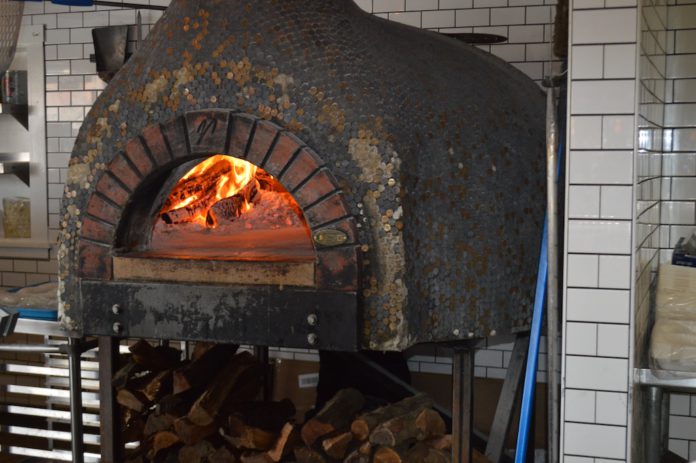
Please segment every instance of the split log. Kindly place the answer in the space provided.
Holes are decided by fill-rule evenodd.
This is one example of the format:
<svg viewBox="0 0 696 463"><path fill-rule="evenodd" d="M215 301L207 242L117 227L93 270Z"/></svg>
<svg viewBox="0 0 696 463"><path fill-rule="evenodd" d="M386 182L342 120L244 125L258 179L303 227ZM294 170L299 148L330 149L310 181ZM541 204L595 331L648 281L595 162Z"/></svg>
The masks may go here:
<svg viewBox="0 0 696 463"><path fill-rule="evenodd" d="M151 452L152 450L152 457L149 459L153 459L152 458L163 450L167 449L181 442L178 436L172 432L168 431L162 431L155 434L153 438Z"/></svg>
<svg viewBox="0 0 696 463"><path fill-rule="evenodd" d="M401 415L417 409L432 407L433 403L432 399L428 396L424 394L414 396L403 399L399 402L378 408L362 415L353 421L351 425L351 430L356 439L361 441L367 439L372 431L380 424L399 415Z"/></svg>
<svg viewBox="0 0 696 463"><path fill-rule="evenodd" d="M138 441L143 437L145 426L145 421L141 415L130 409L126 409L122 416L123 423L121 437L125 443Z"/></svg>
<svg viewBox="0 0 696 463"><path fill-rule="evenodd" d="M203 426L211 424L227 404L235 400L242 401L248 400L256 394L260 388L263 375L263 366L258 364L252 354L245 352L234 357L223 370L221 370L207 389L193 404L188 414L189 419L194 423Z"/></svg>
<svg viewBox="0 0 696 463"><path fill-rule="evenodd" d="M144 340L140 340L128 348L133 355L133 361L148 370L155 371L161 371L171 369L177 366L181 360L181 352L174 348L166 346L160 346L154 347L148 342Z"/></svg>
<svg viewBox="0 0 696 463"><path fill-rule="evenodd" d="M119 369L114 375L112 379L112 387L115 389L121 389L127 386L133 377L144 370L142 366L137 364L133 361L129 361L126 365Z"/></svg>
<svg viewBox="0 0 696 463"><path fill-rule="evenodd" d="M157 401L164 396L172 392L172 371L166 370L154 375L139 391L151 402Z"/></svg>
<svg viewBox="0 0 696 463"><path fill-rule="evenodd" d="M215 423L205 426L200 426L192 423L188 418L184 417L175 420L173 424L177 435L187 446L194 446L210 436L216 433L218 428Z"/></svg>
<svg viewBox="0 0 696 463"><path fill-rule="evenodd" d="M327 461L320 453L308 447L299 447L295 449L294 454L297 463L326 463Z"/></svg>
<svg viewBox="0 0 696 463"><path fill-rule="evenodd" d="M117 403L131 410L141 413L144 411L148 403L147 398L143 394L138 391L131 391L127 389L122 389L117 391L116 398Z"/></svg>
<svg viewBox="0 0 696 463"><path fill-rule="evenodd" d="M373 463L402 463L405 461L401 455L396 449L389 447L382 447L377 449L373 458Z"/></svg>
<svg viewBox="0 0 696 463"><path fill-rule="evenodd" d="M326 404L319 413L305 423L301 431L302 439L309 448L314 444L316 440L331 433L341 431L348 428L353 418L364 406L364 397L360 392L354 389L349 388L341 390L329 401Z"/></svg>
<svg viewBox="0 0 696 463"><path fill-rule="evenodd" d="M248 452L241 455L240 459L241 463L272 463L267 454L263 452Z"/></svg>
<svg viewBox="0 0 696 463"><path fill-rule="evenodd" d="M444 434L446 428L444 422L437 412L428 408L426 409L419 409L391 419L377 426L371 434L369 439L372 444L376 446L389 447L395 447L407 440L412 439L424 440Z"/></svg>
<svg viewBox="0 0 696 463"><path fill-rule="evenodd" d="M158 403L156 408L157 413L172 415L178 417L186 414L190 409L194 401L198 398L199 394L195 390L191 390L178 394L173 394L163 397Z"/></svg>
<svg viewBox="0 0 696 463"><path fill-rule="evenodd" d="M403 461L407 463L451 463L451 455L445 452L430 447L423 443L418 443L405 453Z"/></svg>
<svg viewBox="0 0 696 463"><path fill-rule="evenodd" d="M172 429L174 422L176 418L174 416L167 414L152 413L148 415L143 431L143 434L146 438L158 432Z"/></svg>
<svg viewBox="0 0 696 463"><path fill-rule="evenodd" d="M285 455L289 454L291 447L295 445L299 440L299 432L296 426L291 423L286 423L283 427L278 438L271 449L266 453L272 462L276 463L281 461Z"/></svg>
<svg viewBox="0 0 696 463"><path fill-rule="evenodd" d="M235 416L231 416L228 420L228 425L230 432L230 436L224 436L234 447L255 450L267 451L272 448L277 439L277 434L255 427L249 426Z"/></svg>
<svg viewBox="0 0 696 463"><path fill-rule="evenodd" d="M452 434L447 434L442 436L431 439L424 442L429 446L435 449L440 450L446 451L451 450L452 446Z"/></svg>
<svg viewBox="0 0 696 463"><path fill-rule="evenodd" d="M208 463L236 463L237 461L236 457L225 447L221 445L208 459Z"/></svg>
<svg viewBox="0 0 696 463"><path fill-rule="evenodd" d="M328 456L334 459L341 459L345 456L349 446L353 438L352 432L346 432L333 437L325 439L322 443L322 448Z"/></svg>
<svg viewBox="0 0 696 463"><path fill-rule="evenodd" d="M195 343L194 347L191 353L190 360L195 361L198 359L209 350L218 345L217 343L202 341L200 341Z"/></svg>
<svg viewBox="0 0 696 463"><path fill-rule="evenodd" d="M343 463L370 463L370 456L362 454L357 449L352 452L344 459Z"/></svg>
<svg viewBox="0 0 696 463"><path fill-rule="evenodd" d="M429 439L440 436L443 436L447 430L445 422L439 413L432 409L429 408L422 411L416 418L416 426L421 433L416 437L420 440Z"/></svg>
<svg viewBox="0 0 696 463"><path fill-rule="evenodd" d="M235 404L231 412L235 416L239 418L245 423L250 426L259 428L267 431L278 432L296 415L296 407L290 399L284 399L280 401L254 402L244 402Z"/></svg>
<svg viewBox="0 0 696 463"><path fill-rule="evenodd" d="M224 363L229 361L230 357L234 356L238 348L238 345L224 344L216 344L202 352L198 354L195 360L191 360L188 364L178 369L173 372L173 393L177 394L193 388L199 388L209 381Z"/></svg>
<svg viewBox="0 0 696 463"><path fill-rule="evenodd" d="M183 447L179 450L178 459L178 463L203 463L208 461L209 457L215 454L216 450L208 441L203 441L195 445L188 445Z"/></svg>

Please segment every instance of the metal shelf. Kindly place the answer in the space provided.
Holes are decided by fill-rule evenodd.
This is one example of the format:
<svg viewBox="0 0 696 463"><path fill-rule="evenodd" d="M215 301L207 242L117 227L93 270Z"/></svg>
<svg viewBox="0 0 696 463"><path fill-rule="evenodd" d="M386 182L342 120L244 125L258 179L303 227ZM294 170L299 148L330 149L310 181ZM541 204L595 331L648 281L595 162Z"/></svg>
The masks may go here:
<svg viewBox="0 0 696 463"><path fill-rule="evenodd" d="M15 175L28 186L30 186L30 152L19 152L17 153L0 153L0 175L7 174Z"/></svg>
<svg viewBox="0 0 696 463"><path fill-rule="evenodd" d="M19 123L23 125L25 129L29 130L28 117L29 110L28 105L9 104L5 103L0 103L0 114L7 114L13 116Z"/></svg>

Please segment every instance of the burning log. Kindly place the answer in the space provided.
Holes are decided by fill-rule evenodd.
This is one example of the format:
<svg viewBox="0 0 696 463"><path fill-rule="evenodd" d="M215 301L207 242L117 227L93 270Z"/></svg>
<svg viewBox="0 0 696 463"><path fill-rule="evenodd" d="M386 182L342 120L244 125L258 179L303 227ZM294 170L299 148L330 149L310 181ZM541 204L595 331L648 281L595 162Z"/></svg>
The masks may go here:
<svg viewBox="0 0 696 463"><path fill-rule="evenodd" d="M247 205L252 204L254 199L257 195L258 191L258 183L253 179L238 193L233 196L223 199L217 202L207 211L206 224L211 227L215 226L221 221L231 222L242 215L247 210Z"/></svg>
<svg viewBox="0 0 696 463"><path fill-rule="evenodd" d="M304 424L301 433L302 439L307 446L311 447L316 440L331 433L343 430L348 427L351 422L353 416L363 408L364 404L364 396L358 391L350 388L339 391L322 409L319 413Z"/></svg>

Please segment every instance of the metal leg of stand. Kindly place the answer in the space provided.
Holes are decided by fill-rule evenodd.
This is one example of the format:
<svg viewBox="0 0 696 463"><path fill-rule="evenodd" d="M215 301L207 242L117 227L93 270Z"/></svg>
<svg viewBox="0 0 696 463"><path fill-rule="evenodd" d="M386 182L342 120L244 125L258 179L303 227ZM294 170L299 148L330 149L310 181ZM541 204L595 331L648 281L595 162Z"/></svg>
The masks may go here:
<svg viewBox="0 0 696 463"><path fill-rule="evenodd" d="M73 463L84 463L83 427L82 412L81 377L81 343L79 339L75 338L70 338L68 342L69 383L70 397L71 431L71 446Z"/></svg>
<svg viewBox="0 0 696 463"><path fill-rule="evenodd" d="M265 373L263 389L263 397L264 401L268 401L271 399L273 391L273 382L272 373L269 361L269 350L267 346L254 346L254 354L260 364L264 365L264 371Z"/></svg>
<svg viewBox="0 0 696 463"><path fill-rule="evenodd" d="M645 434L645 461L648 463L660 463L666 450L668 424L665 423L665 418L668 418L668 401L664 400L666 395L660 387L651 386L646 388L644 393L646 398L646 408L645 413L647 420Z"/></svg>
<svg viewBox="0 0 696 463"><path fill-rule="evenodd" d="M472 452L471 439L473 428L473 401L474 367L474 350L473 345L455 347L453 358L453 412L452 416L453 454L453 463L472 463Z"/></svg>
<svg viewBox="0 0 696 463"><path fill-rule="evenodd" d="M487 458L493 463L500 463L505 447L505 443L512 421L515 410L518 405L526 361L529 342L529 333L517 335L505 378L496 409L495 415L485 453Z"/></svg>

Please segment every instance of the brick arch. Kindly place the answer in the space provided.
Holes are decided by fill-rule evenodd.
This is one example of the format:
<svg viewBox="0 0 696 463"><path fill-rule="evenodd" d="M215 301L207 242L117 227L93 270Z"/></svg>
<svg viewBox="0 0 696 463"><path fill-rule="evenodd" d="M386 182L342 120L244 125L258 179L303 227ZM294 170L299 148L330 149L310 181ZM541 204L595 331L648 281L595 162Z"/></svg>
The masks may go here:
<svg viewBox="0 0 696 463"><path fill-rule="evenodd" d="M129 204L139 188L151 176L171 171L185 161L217 154L225 154L246 160L262 168L272 175L291 193L302 210L312 234L325 229L336 229L344 232L348 238L345 244L334 247L322 247L313 242L317 257L315 280L317 288L353 291L358 290L358 268L359 264L358 241L355 218L351 215L337 182L318 154L293 134L272 123L247 114L221 110L192 111L167 123L147 126L141 134L128 142L124 150L118 153L107 166L88 202L82 224L80 240L80 276L87 279L112 280L112 257L117 230Z"/></svg>

